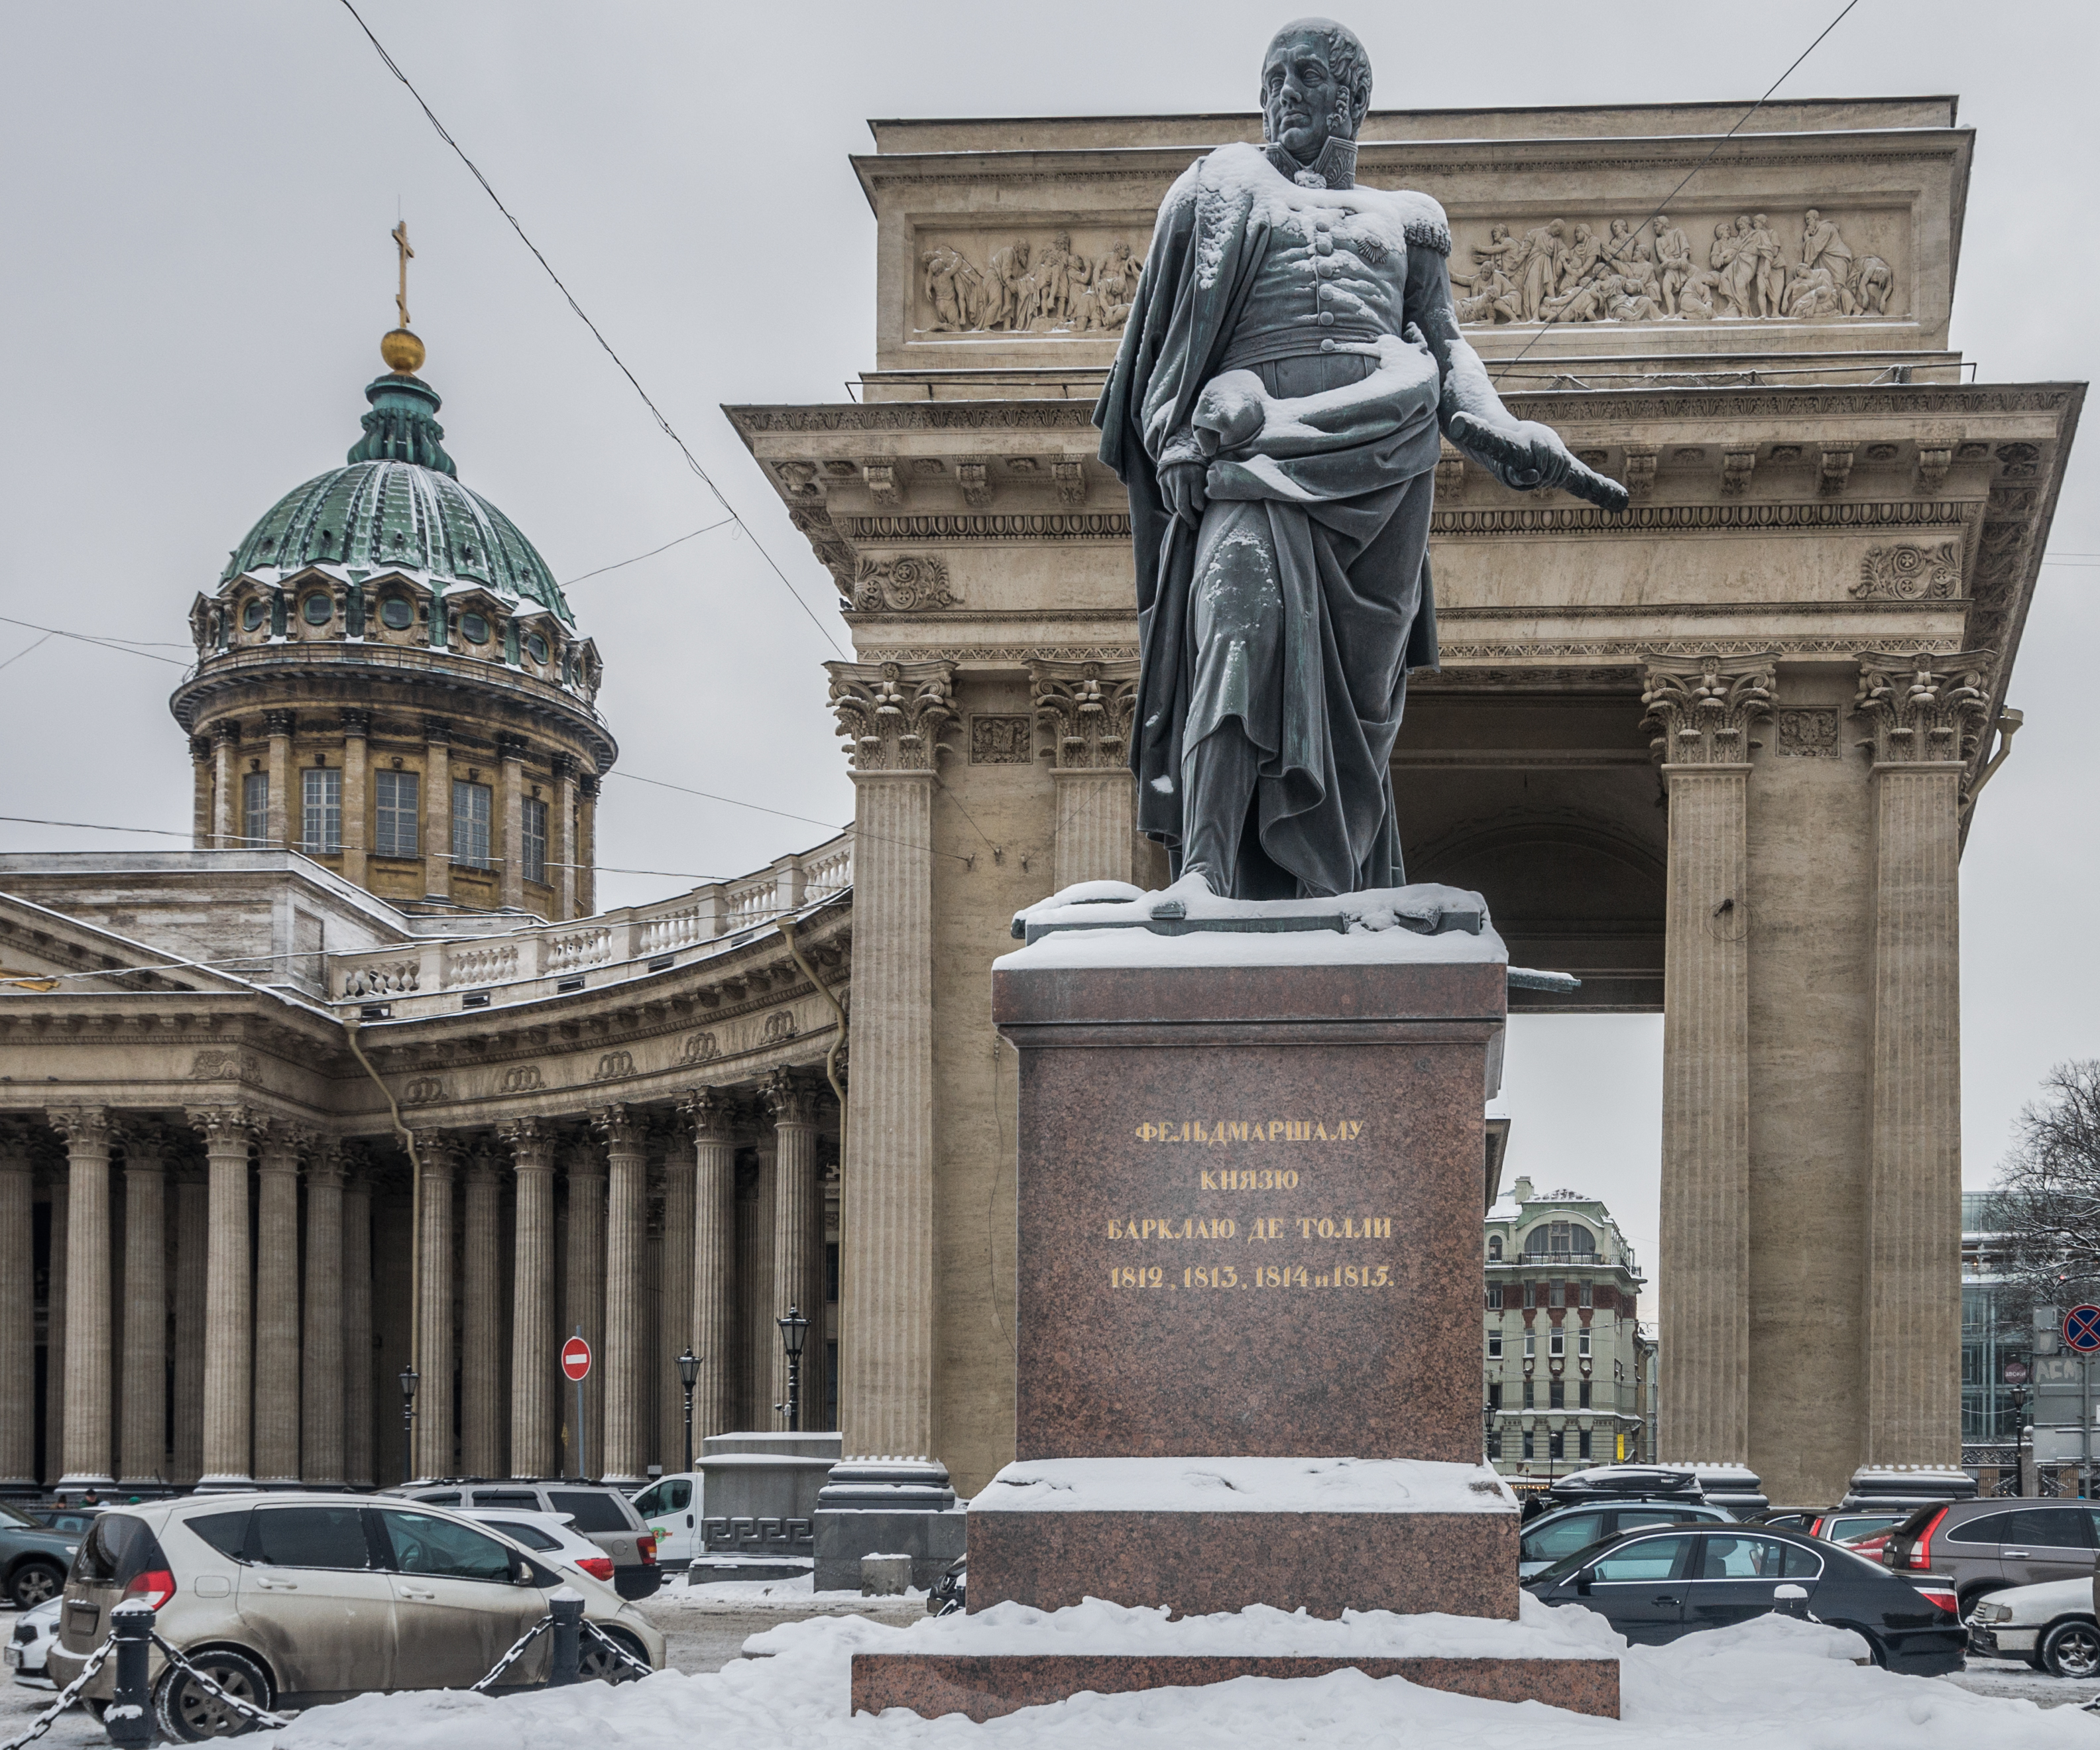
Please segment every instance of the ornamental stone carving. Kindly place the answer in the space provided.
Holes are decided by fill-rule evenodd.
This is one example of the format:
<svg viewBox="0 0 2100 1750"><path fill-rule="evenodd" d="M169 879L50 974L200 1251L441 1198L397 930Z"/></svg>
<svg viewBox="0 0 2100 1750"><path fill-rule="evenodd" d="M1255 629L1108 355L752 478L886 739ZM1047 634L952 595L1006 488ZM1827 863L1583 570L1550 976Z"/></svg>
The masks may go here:
<svg viewBox="0 0 2100 1750"><path fill-rule="evenodd" d="M864 612L909 612L960 606L962 598L952 590L946 563L937 558L901 556L888 560L861 559L853 597L854 609Z"/></svg>
<svg viewBox="0 0 2100 1750"><path fill-rule="evenodd" d="M739 1113L736 1101L720 1089L700 1088L679 1098L677 1109L690 1126L695 1141L726 1141L733 1139Z"/></svg>
<svg viewBox="0 0 2100 1750"><path fill-rule="evenodd" d="M702 1031L688 1035L684 1042L680 1061L688 1065L707 1062L720 1056L719 1044L716 1034L712 1032Z"/></svg>
<svg viewBox="0 0 2100 1750"><path fill-rule="evenodd" d="M1030 765L1034 760L1032 720L1027 716L977 714L970 719L969 757L972 765L1004 764Z"/></svg>
<svg viewBox="0 0 2100 1750"><path fill-rule="evenodd" d="M1130 730L1136 696L1138 664L1134 662L1038 660L1028 664L1037 718L1050 738L1050 756L1057 769L1108 769L1127 765Z"/></svg>
<svg viewBox="0 0 2100 1750"><path fill-rule="evenodd" d="M838 733L849 738L849 754L856 773L933 770L940 740L955 721L952 663L943 661L871 663L829 663L825 665L832 677L831 702L840 719Z"/></svg>
<svg viewBox="0 0 2100 1750"><path fill-rule="evenodd" d="M1853 707L1855 714L1866 719L1873 733L1857 744L1870 752L1876 764L1969 760L1975 752L1988 712L1992 659L1987 653L1971 650L1952 655L1862 653L1860 684Z"/></svg>
<svg viewBox="0 0 2100 1750"><path fill-rule="evenodd" d="M1626 217L1579 221L1562 218L1494 224L1460 236L1451 262L1457 312L1462 324L1776 320L1820 320L1887 315L1895 295L1895 271L1876 248L1894 252L1873 216L1847 220L1863 242L1855 249L1838 223L1811 208L1798 221L1775 219L1765 213L1709 215L1682 223L1664 214L1641 225Z"/></svg>
<svg viewBox="0 0 2100 1750"><path fill-rule="evenodd" d="M645 1117L623 1103L607 1105L589 1115L590 1128L609 1150L618 1152L641 1152L647 1146L648 1126Z"/></svg>
<svg viewBox="0 0 2100 1750"><path fill-rule="evenodd" d="M805 1073L786 1067L774 1071L761 1085L760 1093L776 1124L788 1123L811 1124L816 1121L817 1100L815 1086Z"/></svg>
<svg viewBox="0 0 2100 1750"><path fill-rule="evenodd" d="M1959 544L1951 540L1928 547L1907 542L1871 548L1862 559L1860 580L1849 593L1857 598L1911 601L1955 599L1962 593Z"/></svg>
<svg viewBox="0 0 2100 1750"><path fill-rule="evenodd" d="M1785 757L1837 758L1840 756L1839 737L1841 712L1835 707L1783 709L1776 712L1776 755Z"/></svg>
<svg viewBox="0 0 2100 1750"><path fill-rule="evenodd" d="M1663 765L1747 764L1753 745L1748 733L1755 721L1771 713L1775 651L1751 655L1649 658L1642 702L1646 712L1642 727L1655 731L1651 745L1655 758Z"/></svg>
<svg viewBox="0 0 2100 1750"><path fill-rule="evenodd" d="M1079 336L1118 333L1134 304L1143 261L1126 237L1086 237L1084 248L1074 248L1072 231L1062 228L1029 236L921 237L913 329L922 334L972 333Z"/></svg>

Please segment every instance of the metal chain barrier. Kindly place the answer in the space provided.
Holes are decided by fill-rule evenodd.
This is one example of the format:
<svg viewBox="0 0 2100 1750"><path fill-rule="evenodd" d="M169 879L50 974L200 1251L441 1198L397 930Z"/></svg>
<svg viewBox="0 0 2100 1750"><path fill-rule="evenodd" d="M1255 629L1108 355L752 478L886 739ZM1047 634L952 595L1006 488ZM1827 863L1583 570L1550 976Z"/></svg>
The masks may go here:
<svg viewBox="0 0 2100 1750"><path fill-rule="evenodd" d="M619 1660L645 1677L654 1675L653 1668L635 1656L615 1638L586 1619L581 1624L583 1630L606 1646Z"/></svg>
<svg viewBox="0 0 2100 1750"><path fill-rule="evenodd" d="M182 1669L226 1708L263 1730L283 1729L291 1725L291 1721L232 1695L208 1674L198 1668L156 1631L150 1637L171 1665Z"/></svg>
<svg viewBox="0 0 2100 1750"><path fill-rule="evenodd" d="M486 1675L470 1686L472 1692L486 1692L536 1639L553 1628L554 1620L551 1613L532 1625L510 1649Z"/></svg>
<svg viewBox="0 0 2100 1750"><path fill-rule="evenodd" d="M0 1746L0 1750L20 1750L42 1736L64 1713L73 1705L86 1686L110 1655L114 1645L114 1637L107 1639L90 1654L79 1676L58 1695L53 1704L38 1717L26 1732Z"/></svg>

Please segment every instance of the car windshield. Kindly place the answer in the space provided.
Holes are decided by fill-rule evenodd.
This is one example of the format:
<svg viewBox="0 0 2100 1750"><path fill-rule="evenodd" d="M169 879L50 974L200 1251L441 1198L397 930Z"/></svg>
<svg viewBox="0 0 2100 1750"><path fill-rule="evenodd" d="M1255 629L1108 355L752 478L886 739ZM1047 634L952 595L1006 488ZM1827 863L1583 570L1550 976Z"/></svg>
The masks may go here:
<svg viewBox="0 0 2100 1750"><path fill-rule="evenodd" d="M1617 1541L1614 1538L1604 1538L1569 1554L1524 1583L1529 1585L1552 1582L1569 1577L1583 1567L1602 1549Z"/></svg>
<svg viewBox="0 0 2100 1750"><path fill-rule="evenodd" d="M610 1492L549 1490L549 1500L553 1510L571 1515L576 1529L585 1534L628 1532L633 1531L623 1499Z"/></svg>
<svg viewBox="0 0 2100 1750"><path fill-rule="evenodd" d="M0 1525L38 1530L47 1528L38 1522L11 1505L0 1501Z"/></svg>

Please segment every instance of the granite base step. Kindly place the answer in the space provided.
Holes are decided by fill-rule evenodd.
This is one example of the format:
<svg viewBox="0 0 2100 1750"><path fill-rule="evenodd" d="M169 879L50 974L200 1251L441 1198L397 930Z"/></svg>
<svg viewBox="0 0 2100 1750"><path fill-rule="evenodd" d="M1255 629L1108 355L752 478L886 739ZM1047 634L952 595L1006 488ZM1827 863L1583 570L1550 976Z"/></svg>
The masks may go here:
<svg viewBox="0 0 2100 1750"><path fill-rule="evenodd" d="M1620 1715L1620 1667L1616 1659L1282 1656L1253 1655L959 1655L858 1653L852 1657L852 1711L876 1714L896 1707L930 1720L959 1713L977 1723L1089 1691L1102 1695L1215 1684L1246 1675L1283 1679L1317 1677L1341 1669L1357 1669L1374 1678L1396 1677L1426 1687L1507 1703L1534 1700L1579 1713L1617 1719Z"/></svg>

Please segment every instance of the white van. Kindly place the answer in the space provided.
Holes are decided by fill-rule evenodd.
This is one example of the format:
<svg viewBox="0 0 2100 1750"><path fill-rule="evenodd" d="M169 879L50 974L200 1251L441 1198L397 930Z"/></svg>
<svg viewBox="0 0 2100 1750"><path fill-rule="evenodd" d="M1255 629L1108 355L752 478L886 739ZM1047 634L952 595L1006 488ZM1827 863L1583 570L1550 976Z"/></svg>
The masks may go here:
<svg viewBox="0 0 2100 1750"><path fill-rule="evenodd" d="M656 1541L657 1561L667 1571L682 1571L703 1554L702 1523L704 1479L699 1471L664 1475L631 1498L631 1504L647 1523Z"/></svg>

